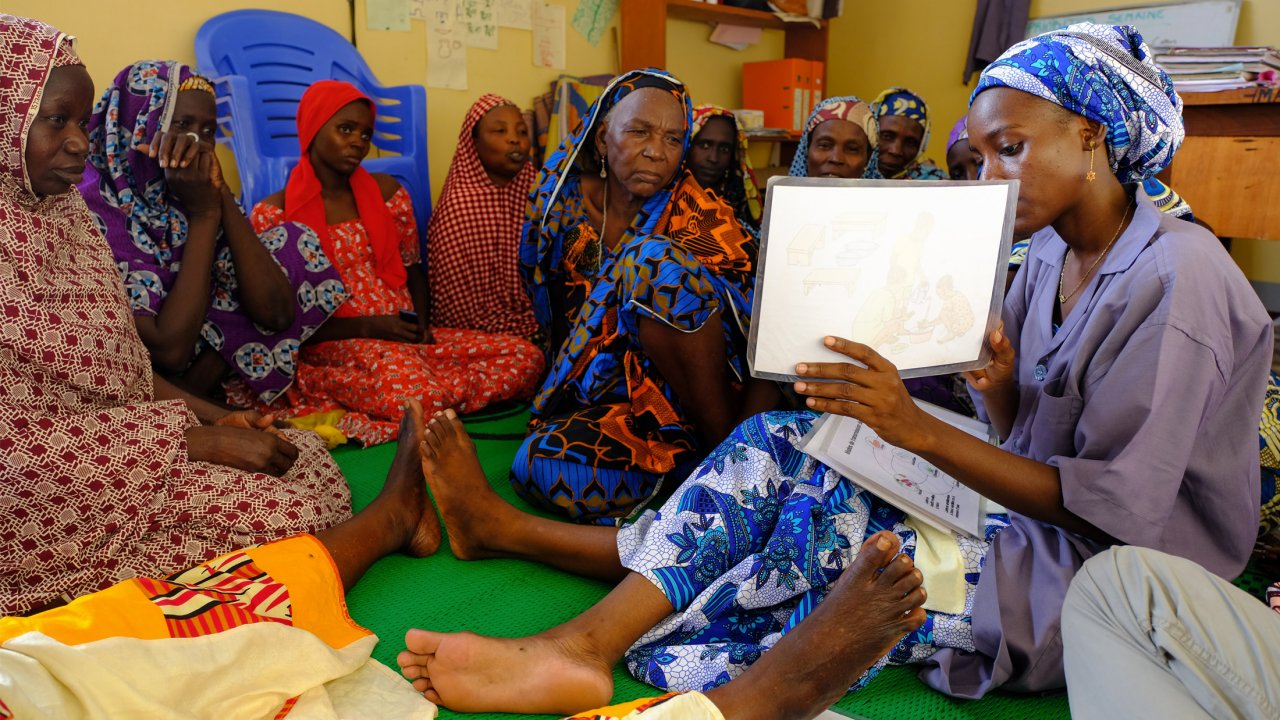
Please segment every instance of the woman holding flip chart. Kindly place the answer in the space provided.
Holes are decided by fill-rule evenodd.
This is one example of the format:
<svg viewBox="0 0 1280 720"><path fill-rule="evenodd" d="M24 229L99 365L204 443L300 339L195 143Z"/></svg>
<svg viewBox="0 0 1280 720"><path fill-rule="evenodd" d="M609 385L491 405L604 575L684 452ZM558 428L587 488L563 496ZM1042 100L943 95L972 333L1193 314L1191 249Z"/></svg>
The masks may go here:
<svg viewBox="0 0 1280 720"><path fill-rule="evenodd" d="M823 623L822 603L838 602L864 548L879 547L878 531L891 531L924 573L927 617L852 684L860 688L886 663L924 663L922 678L935 689L960 697L981 697L995 687L1034 692L1064 686L1059 616L1067 586L1084 561L1114 544L1142 545L1191 559L1225 578L1239 573L1248 558L1257 527L1259 487L1256 429L1271 353L1271 326L1262 305L1230 257L1202 228L1161 214L1136 186L1168 164L1183 137L1180 100L1134 27L1085 24L1037 37L1012 48L984 72L970 105L969 139L985 178L1021 180L1015 233L1036 236L1029 258L1005 302L1003 327L989 336L995 359L969 381L1004 443L998 448L939 421L912 403L895 368L866 346L831 337L826 345L850 357L850 363L798 363L796 388L814 412L763 414L740 425L691 475L657 514L647 514L615 536L619 560L630 574L592 610L537 637L510 640L412 630L401 661L406 674L446 705L485 710L484 679L518 677L540 697L590 686L605 702L612 688L609 670L620 658L639 679L667 689L702 693L728 717L748 687L790 687L791 676L776 660L807 621ZM987 517L982 538L931 531L800 450L818 411L857 417L882 437L1009 509ZM431 486L474 485L478 467L457 422L448 417L429 422L424 463ZM486 540L463 522L458 501L441 505L451 541L473 551ZM752 671L753 683L730 682L764 656L771 675ZM876 620L851 616L843 632L876 631ZM519 698L505 697L502 710L521 710ZM503 514L504 536L522 524ZM753 710L770 717L767 697Z"/></svg>

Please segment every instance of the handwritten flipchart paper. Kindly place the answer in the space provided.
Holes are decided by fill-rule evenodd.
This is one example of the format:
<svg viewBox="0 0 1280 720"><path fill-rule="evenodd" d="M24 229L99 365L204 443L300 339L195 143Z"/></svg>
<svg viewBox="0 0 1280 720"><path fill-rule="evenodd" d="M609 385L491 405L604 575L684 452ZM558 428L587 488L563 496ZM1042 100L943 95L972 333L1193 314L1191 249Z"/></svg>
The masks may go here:
<svg viewBox="0 0 1280 720"><path fill-rule="evenodd" d="M536 0L533 6L533 35L532 39L533 61L534 66L563 70L566 66L566 8L561 5L555 5Z"/></svg>
<svg viewBox="0 0 1280 720"><path fill-rule="evenodd" d="M423 4L425 13L427 41L427 87L461 90L467 90L467 30L465 24L459 21L458 0L424 0Z"/></svg>

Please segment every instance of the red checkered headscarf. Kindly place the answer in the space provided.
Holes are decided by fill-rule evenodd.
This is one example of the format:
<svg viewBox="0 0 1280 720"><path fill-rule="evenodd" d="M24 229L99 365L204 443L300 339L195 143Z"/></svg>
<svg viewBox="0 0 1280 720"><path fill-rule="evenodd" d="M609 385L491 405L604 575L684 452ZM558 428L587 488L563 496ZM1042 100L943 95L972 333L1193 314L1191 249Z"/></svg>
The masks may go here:
<svg viewBox="0 0 1280 720"><path fill-rule="evenodd" d="M498 95L486 94L473 104L460 127L458 145L439 199L428 226L428 269L432 300L431 326L474 329L529 338L539 329L518 270L518 250L530 189L537 171L527 162L515 177L501 188L494 185L482 165L474 135L476 126L487 113L498 107L515 105Z"/></svg>

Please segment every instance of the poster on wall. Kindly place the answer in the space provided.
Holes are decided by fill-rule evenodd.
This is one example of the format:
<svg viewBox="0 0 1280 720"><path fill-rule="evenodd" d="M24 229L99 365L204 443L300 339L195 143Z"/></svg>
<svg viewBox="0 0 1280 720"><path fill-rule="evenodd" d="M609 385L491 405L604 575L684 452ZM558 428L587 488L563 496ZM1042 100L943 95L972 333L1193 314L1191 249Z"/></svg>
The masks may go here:
<svg viewBox="0 0 1280 720"><path fill-rule="evenodd" d="M497 24L502 27L526 30L532 30L531 7L530 0L495 0L495 13Z"/></svg>
<svg viewBox="0 0 1280 720"><path fill-rule="evenodd" d="M366 25L369 30L407 32L410 28L410 4L408 0L366 0Z"/></svg>
<svg viewBox="0 0 1280 720"><path fill-rule="evenodd" d="M498 46L497 24L495 15L494 0L461 0L461 6L462 16L467 28L467 42L470 47L496 50Z"/></svg>
<svg viewBox="0 0 1280 720"><path fill-rule="evenodd" d="M1026 32L1028 38L1072 24L1086 22L1108 25L1134 25L1151 47L1217 47L1234 45L1237 25L1241 8L1241 0L1181 0L1179 1L1101 9L1088 12L1038 17L1029 20Z"/></svg>
<svg viewBox="0 0 1280 720"><path fill-rule="evenodd" d="M562 5L546 3L542 0L534 0L532 19L532 46L534 66L562 70L566 68L566 8Z"/></svg>
<svg viewBox="0 0 1280 720"><path fill-rule="evenodd" d="M467 38L466 27L458 19L458 0L424 0L424 6L427 43L427 86L433 88L467 90Z"/></svg>
<svg viewBox="0 0 1280 720"><path fill-rule="evenodd" d="M572 19L572 26L585 37L592 46L597 46L618 11L618 0L580 0Z"/></svg>

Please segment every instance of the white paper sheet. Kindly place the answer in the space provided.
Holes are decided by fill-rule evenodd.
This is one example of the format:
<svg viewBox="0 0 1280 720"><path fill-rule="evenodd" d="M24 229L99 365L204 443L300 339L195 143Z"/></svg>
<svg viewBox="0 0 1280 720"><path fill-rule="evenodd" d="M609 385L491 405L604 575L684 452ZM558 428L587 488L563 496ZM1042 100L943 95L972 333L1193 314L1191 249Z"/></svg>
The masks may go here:
<svg viewBox="0 0 1280 720"><path fill-rule="evenodd" d="M409 11L411 19L424 20L426 19L426 0L409 0Z"/></svg>
<svg viewBox="0 0 1280 720"><path fill-rule="evenodd" d="M1012 222L1010 183L968 183L776 178L770 181L751 332L751 368L755 376L794 380L795 363L849 361L821 344L824 336L833 335L870 345L908 377L978 367L987 356L984 338L998 321Z"/></svg>
<svg viewBox="0 0 1280 720"><path fill-rule="evenodd" d="M532 26L530 0L495 0L495 15L499 26L527 30L531 30Z"/></svg>
<svg viewBox="0 0 1280 720"><path fill-rule="evenodd" d="M470 47L496 50L498 46L497 24L494 6L494 0L461 0L462 15L467 29L467 42Z"/></svg>
<svg viewBox="0 0 1280 720"><path fill-rule="evenodd" d="M860 486L912 516L942 530L959 532L981 538L984 509L982 496L918 456L887 443L868 426L852 418L828 414L823 416L799 448ZM989 431L983 423L922 401L915 401L923 410L969 434L984 441L989 441Z"/></svg>
<svg viewBox="0 0 1280 720"><path fill-rule="evenodd" d="M410 8L408 0L366 0L366 25L369 30L384 31L408 31L410 27Z"/></svg>
<svg viewBox="0 0 1280 720"><path fill-rule="evenodd" d="M466 28L458 19L458 9L457 0L424 0L424 10L426 14L427 54L427 87L467 90Z"/></svg>
<svg viewBox="0 0 1280 720"><path fill-rule="evenodd" d="M535 0L532 7L533 39L533 66L564 70L566 66L566 8L562 5L545 3L541 0Z"/></svg>
<svg viewBox="0 0 1280 720"><path fill-rule="evenodd" d="M580 0L572 19L572 26L585 37L592 46L598 45L606 30L611 23L618 10L618 0Z"/></svg>

